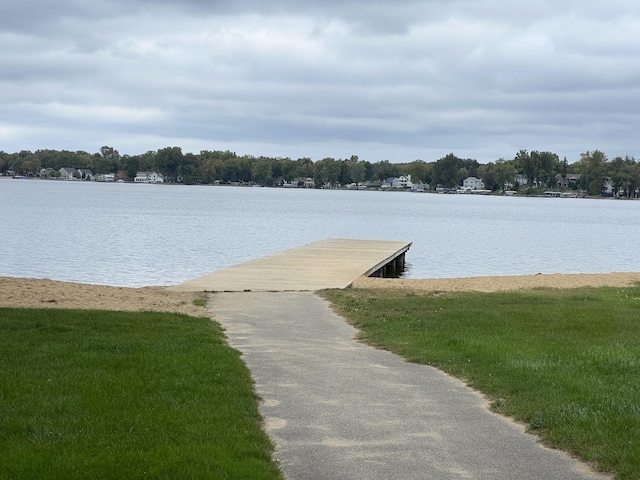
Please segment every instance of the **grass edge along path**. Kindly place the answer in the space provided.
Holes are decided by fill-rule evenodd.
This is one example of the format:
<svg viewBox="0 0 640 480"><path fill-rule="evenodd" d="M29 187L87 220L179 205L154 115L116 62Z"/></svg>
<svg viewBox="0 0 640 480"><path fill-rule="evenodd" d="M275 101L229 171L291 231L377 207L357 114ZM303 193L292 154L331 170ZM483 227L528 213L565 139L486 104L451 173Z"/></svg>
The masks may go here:
<svg viewBox="0 0 640 480"><path fill-rule="evenodd" d="M0 314L0 478L97 479L183 478L188 479L282 479L282 474L271 456L273 445L263 430L252 380L237 351L228 346L220 326L210 319L167 313L1 308Z"/></svg>
<svg viewBox="0 0 640 480"><path fill-rule="evenodd" d="M622 288L546 289L488 293L407 292L395 290L328 290L318 293L331 302L335 310L360 330L359 339L371 345L399 354L411 362L431 365L461 379L488 397L492 410L523 422L549 446L569 452L605 472L614 472L618 479L640 479L640 286Z"/></svg>

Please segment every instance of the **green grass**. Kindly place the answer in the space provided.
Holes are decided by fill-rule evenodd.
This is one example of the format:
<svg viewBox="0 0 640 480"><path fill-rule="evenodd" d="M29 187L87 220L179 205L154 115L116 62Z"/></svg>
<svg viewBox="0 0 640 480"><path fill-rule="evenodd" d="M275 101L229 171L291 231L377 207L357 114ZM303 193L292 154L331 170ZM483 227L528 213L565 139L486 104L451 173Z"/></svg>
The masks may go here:
<svg viewBox="0 0 640 480"><path fill-rule="evenodd" d="M360 290L326 291L322 294L360 330L362 341L394 352L414 362L432 365L462 379L488 396L495 411L524 422L549 445L572 453L606 471L615 472L618 479L640 479L640 287L489 293L418 293Z"/></svg>
<svg viewBox="0 0 640 480"><path fill-rule="evenodd" d="M237 351L227 346L219 326L210 320L175 314L56 310L0 309L0 478L86 479L282 479L278 466L271 459L272 445L263 431L251 378Z"/></svg>

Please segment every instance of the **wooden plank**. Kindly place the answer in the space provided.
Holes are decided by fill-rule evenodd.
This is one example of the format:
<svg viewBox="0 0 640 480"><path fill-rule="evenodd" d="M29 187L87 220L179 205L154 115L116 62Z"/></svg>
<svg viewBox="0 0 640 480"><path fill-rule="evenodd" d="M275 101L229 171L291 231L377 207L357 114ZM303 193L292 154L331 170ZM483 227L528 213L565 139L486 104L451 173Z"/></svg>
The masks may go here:
<svg viewBox="0 0 640 480"><path fill-rule="evenodd" d="M407 251L412 242L344 239L326 239L259 259L232 266L169 288L176 291L314 291L327 288L346 288L358 277L371 274Z"/></svg>

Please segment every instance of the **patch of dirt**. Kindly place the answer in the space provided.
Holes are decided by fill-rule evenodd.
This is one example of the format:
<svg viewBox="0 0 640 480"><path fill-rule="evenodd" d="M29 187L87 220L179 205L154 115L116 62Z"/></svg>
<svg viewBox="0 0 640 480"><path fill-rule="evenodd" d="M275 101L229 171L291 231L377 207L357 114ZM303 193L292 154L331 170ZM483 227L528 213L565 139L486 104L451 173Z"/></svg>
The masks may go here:
<svg viewBox="0 0 640 480"><path fill-rule="evenodd" d="M190 292L174 292L162 287L129 288L62 282L45 279L36 279L0 277L0 307L50 308L87 309L128 311L157 311L181 313L198 317L210 316L206 307L193 305L193 301L197 299L206 299L206 295Z"/></svg>

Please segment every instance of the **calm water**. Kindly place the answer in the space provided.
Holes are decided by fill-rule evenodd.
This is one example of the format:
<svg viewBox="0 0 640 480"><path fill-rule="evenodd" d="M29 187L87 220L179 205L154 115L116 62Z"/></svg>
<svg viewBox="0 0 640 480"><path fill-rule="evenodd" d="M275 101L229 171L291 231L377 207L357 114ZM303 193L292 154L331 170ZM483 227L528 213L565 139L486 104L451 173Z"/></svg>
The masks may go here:
<svg viewBox="0 0 640 480"><path fill-rule="evenodd" d="M414 241L407 257L406 278L432 278L545 273L607 273L617 271L640 271L640 201L497 197L379 192L119 184L1 179L0 200L2 206L0 276L28 277L122 286L171 285L235 264L326 238L351 238Z"/></svg>

